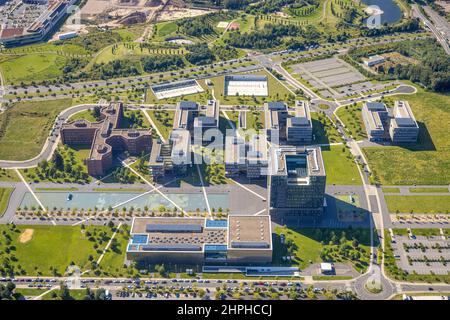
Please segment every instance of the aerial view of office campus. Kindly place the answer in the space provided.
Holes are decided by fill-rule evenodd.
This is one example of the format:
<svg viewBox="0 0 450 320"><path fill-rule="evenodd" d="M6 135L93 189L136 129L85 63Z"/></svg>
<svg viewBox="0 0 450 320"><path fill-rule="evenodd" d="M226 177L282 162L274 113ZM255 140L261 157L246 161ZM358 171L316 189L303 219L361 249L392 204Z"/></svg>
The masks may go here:
<svg viewBox="0 0 450 320"><path fill-rule="evenodd" d="M0 0L0 300L143 300L147 301L250 300L270 301L279 300L450 300L450 0Z"/></svg>

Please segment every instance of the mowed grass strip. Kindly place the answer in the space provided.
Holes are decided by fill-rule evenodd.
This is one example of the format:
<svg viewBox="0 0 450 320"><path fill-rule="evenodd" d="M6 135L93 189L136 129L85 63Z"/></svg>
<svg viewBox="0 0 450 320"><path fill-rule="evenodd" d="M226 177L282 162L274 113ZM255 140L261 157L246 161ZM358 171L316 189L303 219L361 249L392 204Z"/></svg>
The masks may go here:
<svg viewBox="0 0 450 320"><path fill-rule="evenodd" d="M31 159L39 154L50 132L50 130L57 116L61 111L70 107L72 102L72 99L60 99L58 100L51 100L35 102L20 102L15 104L0 116L0 159L5 160L16 160L18 161Z"/></svg>
<svg viewBox="0 0 450 320"><path fill-rule="evenodd" d="M0 188L0 217L2 217L6 210L7 209L10 197L14 189L12 188Z"/></svg>
<svg viewBox="0 0 450 320"><path fill-rule="evenodd" d="M390 187L382 187L382 191L385 193L400 193L400 188Z"/></svg>
<svg viewBox="0 0 450 320"><path fill-rule="evenodd" d="M445 187L441 187L443 188L409 188L409 191L413 193L449 193L449 189Z"/></svg>
<svg viewBox="0 0 450 320"><path fill-rule="evenodd" d="M406 196L386 195L385 198L388 208L391 213L397 213L395 212L404 213L446 213L450 212L450 195L440 195Z"/></svg>

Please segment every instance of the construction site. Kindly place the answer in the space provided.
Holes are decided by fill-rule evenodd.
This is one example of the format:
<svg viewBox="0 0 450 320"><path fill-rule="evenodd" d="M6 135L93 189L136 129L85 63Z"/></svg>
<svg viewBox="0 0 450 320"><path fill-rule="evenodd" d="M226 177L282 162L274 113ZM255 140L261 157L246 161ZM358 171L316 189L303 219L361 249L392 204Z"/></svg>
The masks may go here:
<svg viewBox="0 0 450 320"><path fill-rule="evenodd" d="M81 10L81 17L82 21L89 24L94 23L106 27L115 27L128 26L141 23L145 23L176 20L185 17L190 17L202 15L212 11L212 9L192 8L183 1L179 0L88 0Z"/></svg>

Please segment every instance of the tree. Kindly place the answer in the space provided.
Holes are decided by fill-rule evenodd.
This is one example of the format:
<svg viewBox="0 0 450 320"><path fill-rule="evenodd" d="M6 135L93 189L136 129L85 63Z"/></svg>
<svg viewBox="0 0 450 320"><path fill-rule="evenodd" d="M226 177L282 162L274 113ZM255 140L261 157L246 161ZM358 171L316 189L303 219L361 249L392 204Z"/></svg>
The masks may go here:
<svg viewBox="0 0 450 320"><path fill-rule="evenodd" d="M70 292L67 286L67 285L62 282L60 284L60 288L58 293L58 297L63 300L70 300L73 298L70 296Z"/></svg>

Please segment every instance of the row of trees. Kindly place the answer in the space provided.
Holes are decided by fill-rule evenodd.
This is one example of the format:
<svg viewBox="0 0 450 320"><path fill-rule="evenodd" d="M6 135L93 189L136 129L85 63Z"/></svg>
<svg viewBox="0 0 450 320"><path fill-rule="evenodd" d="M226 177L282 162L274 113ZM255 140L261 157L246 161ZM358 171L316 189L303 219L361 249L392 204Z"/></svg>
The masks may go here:
<svg viewBox="0 0 450 320"><path fill-rule="evenodd" d="M317 44L322 35L322 34L315 26L309 25L304 28L294 25L281 25L267 24L261 29L248 33L232 32L229 38L225 40L227 44L239 48L258 49L275 48L283 43L284 38L289 38L289 42L288 46L290 46L294 43L300 44L297 49L305 45ZM292 39L294 37L297 39Z"/></svg>

